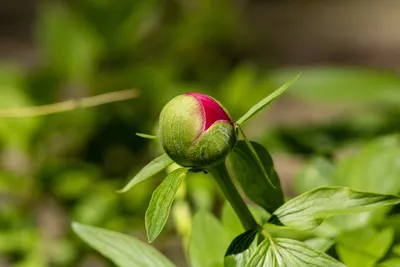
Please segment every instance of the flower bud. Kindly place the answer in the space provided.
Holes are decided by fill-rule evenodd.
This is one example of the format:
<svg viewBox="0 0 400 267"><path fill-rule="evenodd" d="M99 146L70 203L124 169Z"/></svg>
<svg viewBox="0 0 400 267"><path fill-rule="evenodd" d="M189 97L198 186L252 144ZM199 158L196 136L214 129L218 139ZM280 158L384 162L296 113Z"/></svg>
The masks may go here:
<svg viewBox="0 0 400 267"><path fill-rule="evenodd" d="M209 96L198 93L187 93L178 96L171 100L163 109L160 115L159 130L160 139L163 147L168 156L181 166L200 168L200 169L215 165L223 161L236 143L237 137L235 127L229 116L222 106L215 100Z"/></svg>

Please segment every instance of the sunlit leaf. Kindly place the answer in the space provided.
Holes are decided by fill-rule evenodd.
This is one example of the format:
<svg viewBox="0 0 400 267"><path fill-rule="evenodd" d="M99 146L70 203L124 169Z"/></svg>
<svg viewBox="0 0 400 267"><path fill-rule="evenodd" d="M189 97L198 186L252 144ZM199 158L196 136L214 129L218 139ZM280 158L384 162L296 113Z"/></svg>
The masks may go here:
<svg viewBox="0 0 400 267"><path fill-rule="evenodd" d="M168 175L153 193L145 216L146 228L148 238L149 242L154 241L161 232L165 225L167 221L175 195L187 173L188 169L186 168L179 168Z"/></svg>
<svg viewBox="0 0 400 267"><path fill-rule="evenodd" d="M307 230L315 228L322 223L324 219L336 215L367 211L372 209L400 203L400 197L366 192L355 191L345 187L321 187L303 194L287 202L272 214L270 221L275 224L281 224L301 230Z"/></svg>
<svg viewBox="0 0 400 267"><path fill-rule="evenodd" d="M124 234L78 223L73 223L72 226L75 233L81 237L84 241L103 255L113 261L117 266L124 267L130 267L134 266L141 267L171 267L176 266L163 255L154 248L134 238Z"/></svg>
<svg viewBox="0 0 400 267"><path fill-rule="evenodd" d="M318 101L318 103L329 102L336 102L356 104L361 103L374 103L378 102L383 103L389 102L396 103L400 103L400 96L399 92L400 84L400 76L394 72L372 69L355 67L341 66L337 67L327 66L318 67L302 68L302 79L297 82L293 87L293 93L299 95L302 99ZM271 79L276 83L282 83L297 73L298 69L281 69L273 72Z"/></svg>
<svg viewBox="0 0 400 267"><path fill-rule="evenodd" d="M332 182L336 185L347 186L353 189L358 190L384 194L391 194L398 195L400 192L400 165L400 139L398 135L391 135L376 139L363 145L361 148L350 155L342 158L338 163L336 169L333 173L332 177ZM384 220L389 207L354 215L337 216L329 219L329 223L342 230L347 231L351 231L367 225L372 222L378 222Z"/></svg>
<svg viewBox="0 0 400 267"><path fill-rule="evenodd" d="M149 163L144 167L139 172L124 188L118 191L118 192L122 193L127 191L140 182L149 178L153 176L167 167L173 163L173 160L169 158L166 154L162 154L162 155L156 158Z"/></svg>
<svg viewBox="0 0 400 267"><path fill-rule="evenodd" d="M347 157L340 161L337 167L337 171L333 177L336 184L350 187L357 190L367 191L385 194L396 194L400 192L400 139L399 135L392 135L374 140L366 145L358 152L353 155Z"/></svg>
<svg viewBox="0 0 400 267"><path fill-rule="evenodd" d="M349 267L357 267L361 266L366 267L374 267L378 261L385 256L393 241L394 233L392 228L386 228L379 232L371 227L369 227L350 232L345 232L338 237L338 242L336 246L336 250L342 262L344 263Z"/></svg>
<svg viewBox="0 0 400 267"><path fill-rule="evenodd" d="M399 267L400 265L400 257L395 257L397 258L391 258L386 260L382 262L378 265L376 266L379 267Z"/></svg>
<svg viewBox="0 0 400 267"><path fill-rule="evenodd" d="M392 252L398 256L400 256L400 243L396 244L394 247L393 245Z"/></svg>
<svg viewBox="0 0 400 267"><path fill-rule="evenodd" d="M345 265L332 258L326 254L312 249L308 247L303 243L295 240L283 238L278 238L274 239L266 239L260 244L250 260L245 267L289 267L300 266L327 267L345 267Z"/></svg>

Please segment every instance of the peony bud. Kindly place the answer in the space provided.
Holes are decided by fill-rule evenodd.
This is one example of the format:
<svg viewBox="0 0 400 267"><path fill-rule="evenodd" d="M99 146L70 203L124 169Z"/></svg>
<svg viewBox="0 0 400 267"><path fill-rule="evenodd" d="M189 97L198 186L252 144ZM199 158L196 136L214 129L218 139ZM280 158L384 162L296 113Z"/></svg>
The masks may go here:
<svg viewBox="0 0 400 267"><path fill-rule="evenodd" d="M236 143L237 137L234 125L229 116L222 106L215 100L209 96L198 93L187 93L178 96L171 100L163 109L160 115L159 133L162 145L168 156L180 165L187 167L204 168L215 165L223 161Z"/></svg>

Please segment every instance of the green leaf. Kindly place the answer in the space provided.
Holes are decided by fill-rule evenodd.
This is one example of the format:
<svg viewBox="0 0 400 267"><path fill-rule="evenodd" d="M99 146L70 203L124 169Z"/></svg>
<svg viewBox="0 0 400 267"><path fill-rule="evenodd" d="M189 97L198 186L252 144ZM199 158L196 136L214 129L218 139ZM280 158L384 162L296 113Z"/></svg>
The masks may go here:
<svg viewBox="0 0 400 267"><path fill-rule="evenodd" d="M382 220L379 225L381 227L385 227L389 226L394 229L397 237L400 237L400 214L398 213L390 216L386 216L385 220Z"/></svg>
<svg viewBox="0 0 400 267"><path fill-rule="evenodd" d="M245 141L240 140L234 148L233 152L229 154L229 159L232 164L232 169L243 190L247 197L262 207L270 213L274 211L284 203L284 198L278 175L275 170L273 162L271 157L267 150L261 145L255 142L250 142L260 160L262 166L262 170L254 159L252 152ZM266 178L267 175L271 180L270 184ZM263 175L263 170L264 170L267 174ZM272 182L275 186L275 189L271 184Z"/></svg>
<svg viewBox="0 0 400 267"><path fill-rule="evenodd" d="M396 244L394 247L393 245L392 252L392 253L398 256L400 256L400 243Z"/></svg>
<svg viewBox="0 0 400 267"><path fill-rule="evenodd" d="M117 266L124 267L130 267L134 266L139 267L171 267L176 266L163 255L154 248L134 238L124 234L103 229L74 222L72 227L76 234L92 247L115 263Z"/></svg>
<svg viewBox="0 0 400 267"><path fill-rule="evenodd" d="M312 238L305 241L304 242L307 246L315 250L319 251L324 252L331 248L335 243L336 242L335 240L331 238L319 237L314 237L316 238Z"/></svg>
<svg viewBox="0 0 400 267"><path fill-rule="evenodd" d="M259 229L251 229L236 237L229 246L228 250L225 254L224 267L237 267L246 266L246 265L255 251L257 246L255 240Z"/></svg>
<svg viewBox="0 0 400 267"><path fill-rule="evenodd" d="M397 258L391 258L384 261L379 264L378 267L399 267L400 265L400 257L395 257Z"/></svg>
<svg viewBox="0 0 400 267"><path fill-rule="evenodd" d="M256 242L254 242L258 231L257 229L251 229L236 237L231 243L225 255L224 267L241 267L246 265L255 251L256 249Z"/></svg>
<svg viewBox="0 0 400 267"><path fill-rule="evenodd" d="M400 193L400 166L398 163L400 160L400 140L398 135L392 135L376 139L364 145L356 152L340 160L336 168L331 175L330 179L332 184L346 186L356 190L372 192L384 194L396 194ZM341 231L351 231L365 226L371 223L377 223L385 219L387 212L390 207L380 209L356 214L338 216L328 219L328 223L334 226ZM329 176L329 171L325 171L324 177Z"/></svg>
<svg viewBox="0 0 400 267"><path fill-rule="evenodd" d="M242 126L243 125L250 119L258 113L264 108L278 97L288 88L299 78L300 74L299 72L294 78L287 82L271 94L266 97L259 102L255 105L237 121L238 124Z"/></svg>
<svg viewBox="0 0 400 267"><path fill-rule="evenodd" d="M367 191L385 194L396 194L400 193L400 138L398 134L377 139L367 144L357 153L347 157L340 161L337 167L337 171L334 176L335 183L341 185L350 187L358 190Z"/></svg>
<svg viewBox="0 0 400 267"><path fill-rule="evenodd" d="M318 67L302 68L302 79L297 82L294 86L293 93L305 100L311 100L320 103L338 103L351 104L388 103L386 102L396 103L400 103L400 96L399 92L400 84L400 78L398 74L394 72L355 67L346 67L342 66L336 67ZM271 79L276 83L282 83L297 73L298 69L282 69L272 72Z"/></svg>
<svg viewBox="0 0 400 267"><path fill-rule="evenodd" d="M161 171L173 163L172 159L170 159L165 153L160 156L156 158L146 165L124 188L116 192L122 193L126 192L132 188L134 186L140 182L147 179Z"/></svg>
<svg viewBox="0 0 400 267"><path fill-rule="evenodd" d="M267 180L273 188L276 188L274 184L272 182L258 154L252 144L246 136L242 128L238 125L237 126L247 146L251 152L250 155L252 155L258 168L262 171L262 173Z"/></svg>
<svg viewBox="0 0 400 267"><path fill-rule="evenodd" d="M323 222L323 220L333 215L346 214L371 210L377 208L400 203L400 197L366 192L355 191L345 187L321 187L303 194L287 202L272 214L270 222L276 224L281 224L301 230L307 230L315 228Z"/></svg>
<svg viewBox="0 0 400 267"><path fill-rule="evenodd" d="M248 263L247 263L246 267L299 267L305 266L320 267L345 267L345 265L332 258L326 254L312 249L308 247L303 243L295 240L283 238L278 238L274 239L266 239L260 244Z"/></svg>
<svg viewBox="0 0 400 267"><path fill-rule="evenodd" d="M136 133L137 136L147 139L157 139L157 136L147 134L141 133Z"/></svg>
<svg viewBox="0 0 400 267"><path fill-rule="evenodd" d="M223 265L224 255L231 241L230 234L224 229L219 221L211 214L202 210L195 214L192 224L192 230L188 246L188 253L191 267L222 267Z"/></svg>
<svg viewBox="0 0 400 267"><path fill-rule="evenodd" d="M378 261L385 256L393 241L394 233L393 229L387 228L379 232L370 226L369 228L360 229L350 232L343 232L338 238L338 242L336 246L336 250L341 261L349 267L357 267L361 266L366 267L374 267Z"/></svg>
<svg viewBox="0 0 400 267"><path fill-rule="evenodd" d="M157 188L153 193L150 202L149 206L146 212L145 217L146 229L149 242L154 241L160 233L164 227L167 221L175 195L187 173L188 169L186 168L179 168L168 175L164 180Z"/></svg>
<svg viewBox="0 0 400 267"><path fill-rule="evenodd" d="M248 249L253 242L258 232L258 229L252 229L243 233L235 238L230 245L225 255L226 256L238 254Z"/></svg>

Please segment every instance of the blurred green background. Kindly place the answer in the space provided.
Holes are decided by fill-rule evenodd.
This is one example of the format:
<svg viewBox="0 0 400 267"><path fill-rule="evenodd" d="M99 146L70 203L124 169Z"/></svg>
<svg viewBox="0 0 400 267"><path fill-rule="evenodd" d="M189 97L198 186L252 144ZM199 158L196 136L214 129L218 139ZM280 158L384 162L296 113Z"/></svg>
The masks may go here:
<svg viewBox="0 0 400 267"><path fill-rule="evenodd" d="M398 34L400 3L393 1L330 1L302 1L298 3L273 1L239 0L123 0L119 1L93 0L43 1L16 0L0 2L0 109L41 105L131 88L140 91L140 98L93 108L31 118L0 118L0 266L34 267L39 266L113 266L79 240L70 230L70 221L76 221L129 233L144 240L144 214L152 191L164 175L145 182L126 194L115 194L145 163L162 152L156 142L139 138L135 132L156 133L158 114L165 103L177 94L192 91L207 93L218 99L236 119L259 100L301 71L303 75L285 95L245 127L249 137L262 143L272 152L287 195L294 196L293 178L304 163L319 157L332 159L346 155L374 138L400 132L400 38ZM187 201L192 209L205 208L220 214L221 198L213 182L200 178L192 178L188 188ZM172 221L167 231L155 245L181 266L185 266L181 240Z"/></svg>

